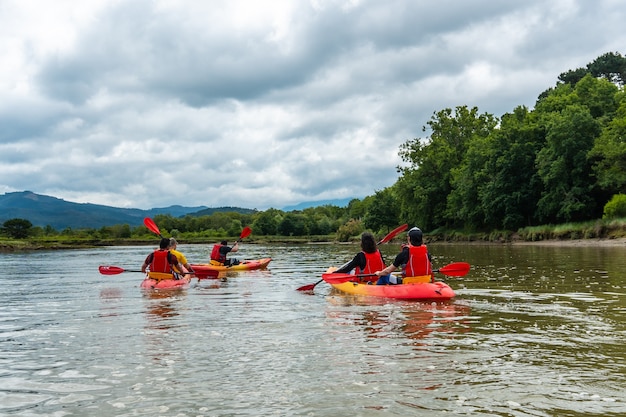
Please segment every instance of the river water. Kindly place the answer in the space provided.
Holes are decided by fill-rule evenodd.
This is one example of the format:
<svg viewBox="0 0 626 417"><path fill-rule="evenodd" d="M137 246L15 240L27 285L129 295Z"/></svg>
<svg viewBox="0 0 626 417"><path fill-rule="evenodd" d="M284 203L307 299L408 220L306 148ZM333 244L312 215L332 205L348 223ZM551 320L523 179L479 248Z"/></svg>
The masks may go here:
<svg viewBox="0 0 626 417"><path fill-rule="evenodd" d="M317 282L327 266L343 264L358 250L354 245L260 245L244 243L238 258L273 257L267 270L242 272L219 280L195 280L188 290L171 294L143 292L138 286L143 275L131 271L109 277L98 273L99 264L138 269L151 247L113 247L97 249L0 254L0 416L432 416L626 416L626 247L568 247L485 245L430 245L435 268L457 261L469 262L473 268L464 278L439 276L458 293L451 302L413 302L343 296L321 282L311 294L295 290L300 286ZM193 263L206 262L209 247L201 245L178 245ZM389 262L399 247L395 244L382 246Z"/></svg>

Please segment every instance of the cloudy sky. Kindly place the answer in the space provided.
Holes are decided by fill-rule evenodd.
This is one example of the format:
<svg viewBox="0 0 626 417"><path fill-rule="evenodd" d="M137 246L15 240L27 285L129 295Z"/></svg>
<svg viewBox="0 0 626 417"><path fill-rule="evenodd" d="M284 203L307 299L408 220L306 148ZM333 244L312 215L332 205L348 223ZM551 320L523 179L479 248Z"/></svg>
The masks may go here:
<svg viewBox="0 0 626 417"><path fill-rule="evenodd" d="M265 210L309 201L366 197L397 181L398 148L406 140L429 135L421 129L436 111L466 105L499 117L521 104L532 108L539 93L555 85L559 73L582 67L608 51L626 54L626 8L620 0L344 0L0 0L0 193L27 190L72 201L145 209L173 205L235 206Z"/></svg>

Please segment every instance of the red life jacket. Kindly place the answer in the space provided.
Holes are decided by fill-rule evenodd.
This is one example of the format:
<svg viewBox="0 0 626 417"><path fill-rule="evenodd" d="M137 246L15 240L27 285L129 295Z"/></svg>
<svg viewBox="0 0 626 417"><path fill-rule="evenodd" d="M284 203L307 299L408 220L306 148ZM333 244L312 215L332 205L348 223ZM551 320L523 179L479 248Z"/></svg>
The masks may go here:
<svg viewBox="0 0 626 417"><path fill-rule="evenodd" d="M222 263L222 264L226 262L226 255L221 253L220 249L225 245L217 244L213 247L210 258L215 261Z"/></svg>
<svg viewBox="0 0 626 417"><path fill-rule="evenodd" d="M385 265L382 256L378 250L374 251L376 252L370 253L362 252L365 256L366 260L366 264L363 270L357 266L355 269L355 274L372 274L377 271L379 271L385 268Z"/></svg>
<svg viewBox="0 0 626 417"><path fill-rule="evenodd" d="M428 258L428 251L426 245L416 246L409 245L409 260L403 271L403 276L409 277L431 275L432 273L432 266L430 261Z"/></svg>
<svg viewBox="0 0 626 417"><path fill-rule="evenodd" d="M168 250L163 250L159 249L159 250L154 251L152 261L150 265L150 272L172 273L170 263L168 258L169 252Z"/></svg>

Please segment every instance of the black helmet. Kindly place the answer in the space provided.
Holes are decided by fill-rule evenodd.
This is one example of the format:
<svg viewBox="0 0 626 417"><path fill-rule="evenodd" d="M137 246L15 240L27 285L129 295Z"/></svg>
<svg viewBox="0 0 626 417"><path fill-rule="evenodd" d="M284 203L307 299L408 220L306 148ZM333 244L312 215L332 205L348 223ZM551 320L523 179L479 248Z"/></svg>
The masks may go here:
<svg viewBox="0 0 626 417"><path fill-rule="evenodd" d="M408 231L408 235L411 243L413 245L420 245L422 244L423 234L421 230L417 227L413 227Z"/></svg>

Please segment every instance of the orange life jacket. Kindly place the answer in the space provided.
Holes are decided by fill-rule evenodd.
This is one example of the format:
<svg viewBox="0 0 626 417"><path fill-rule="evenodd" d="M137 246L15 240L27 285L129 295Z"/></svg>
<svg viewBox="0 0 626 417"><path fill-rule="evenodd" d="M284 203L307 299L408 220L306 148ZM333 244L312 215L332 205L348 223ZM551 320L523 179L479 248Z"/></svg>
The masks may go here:
<svg viewBox="0 0 626 417"><path fill-rule="evenodd" d="M221 263L223 264L227 261L226 255L221 253L220 249L225 245L217 244L213 247L210 259Z"/></svg>
<svg viewBox="0 0 626 417"><path fill-rule="evenodd" d="M172 272L169 261L168 257L169 251L167 250L162 250L161 249L154 251L154 252L152 261L150 265L150 272L170 273Z"/></svg>
<svg viewBox="0 0 626 417"><path fill-rule="evenodd" d="M355 274L372 274L377 271L379 271L385 268L385 265L382 256L378 250L374 251L376 252L370 253L362 252L365 256L366 260L366 264L362 271L358 266L355 269Z"/></svg>
<svg viewBox="0 0 626 417"><path fill-rule="evenodd" d="M409 260L403 270L403 276L409 277L431 275L432 273L432 266L428 256L428 251L426 245L415 246L409 245Z"/></svg>

